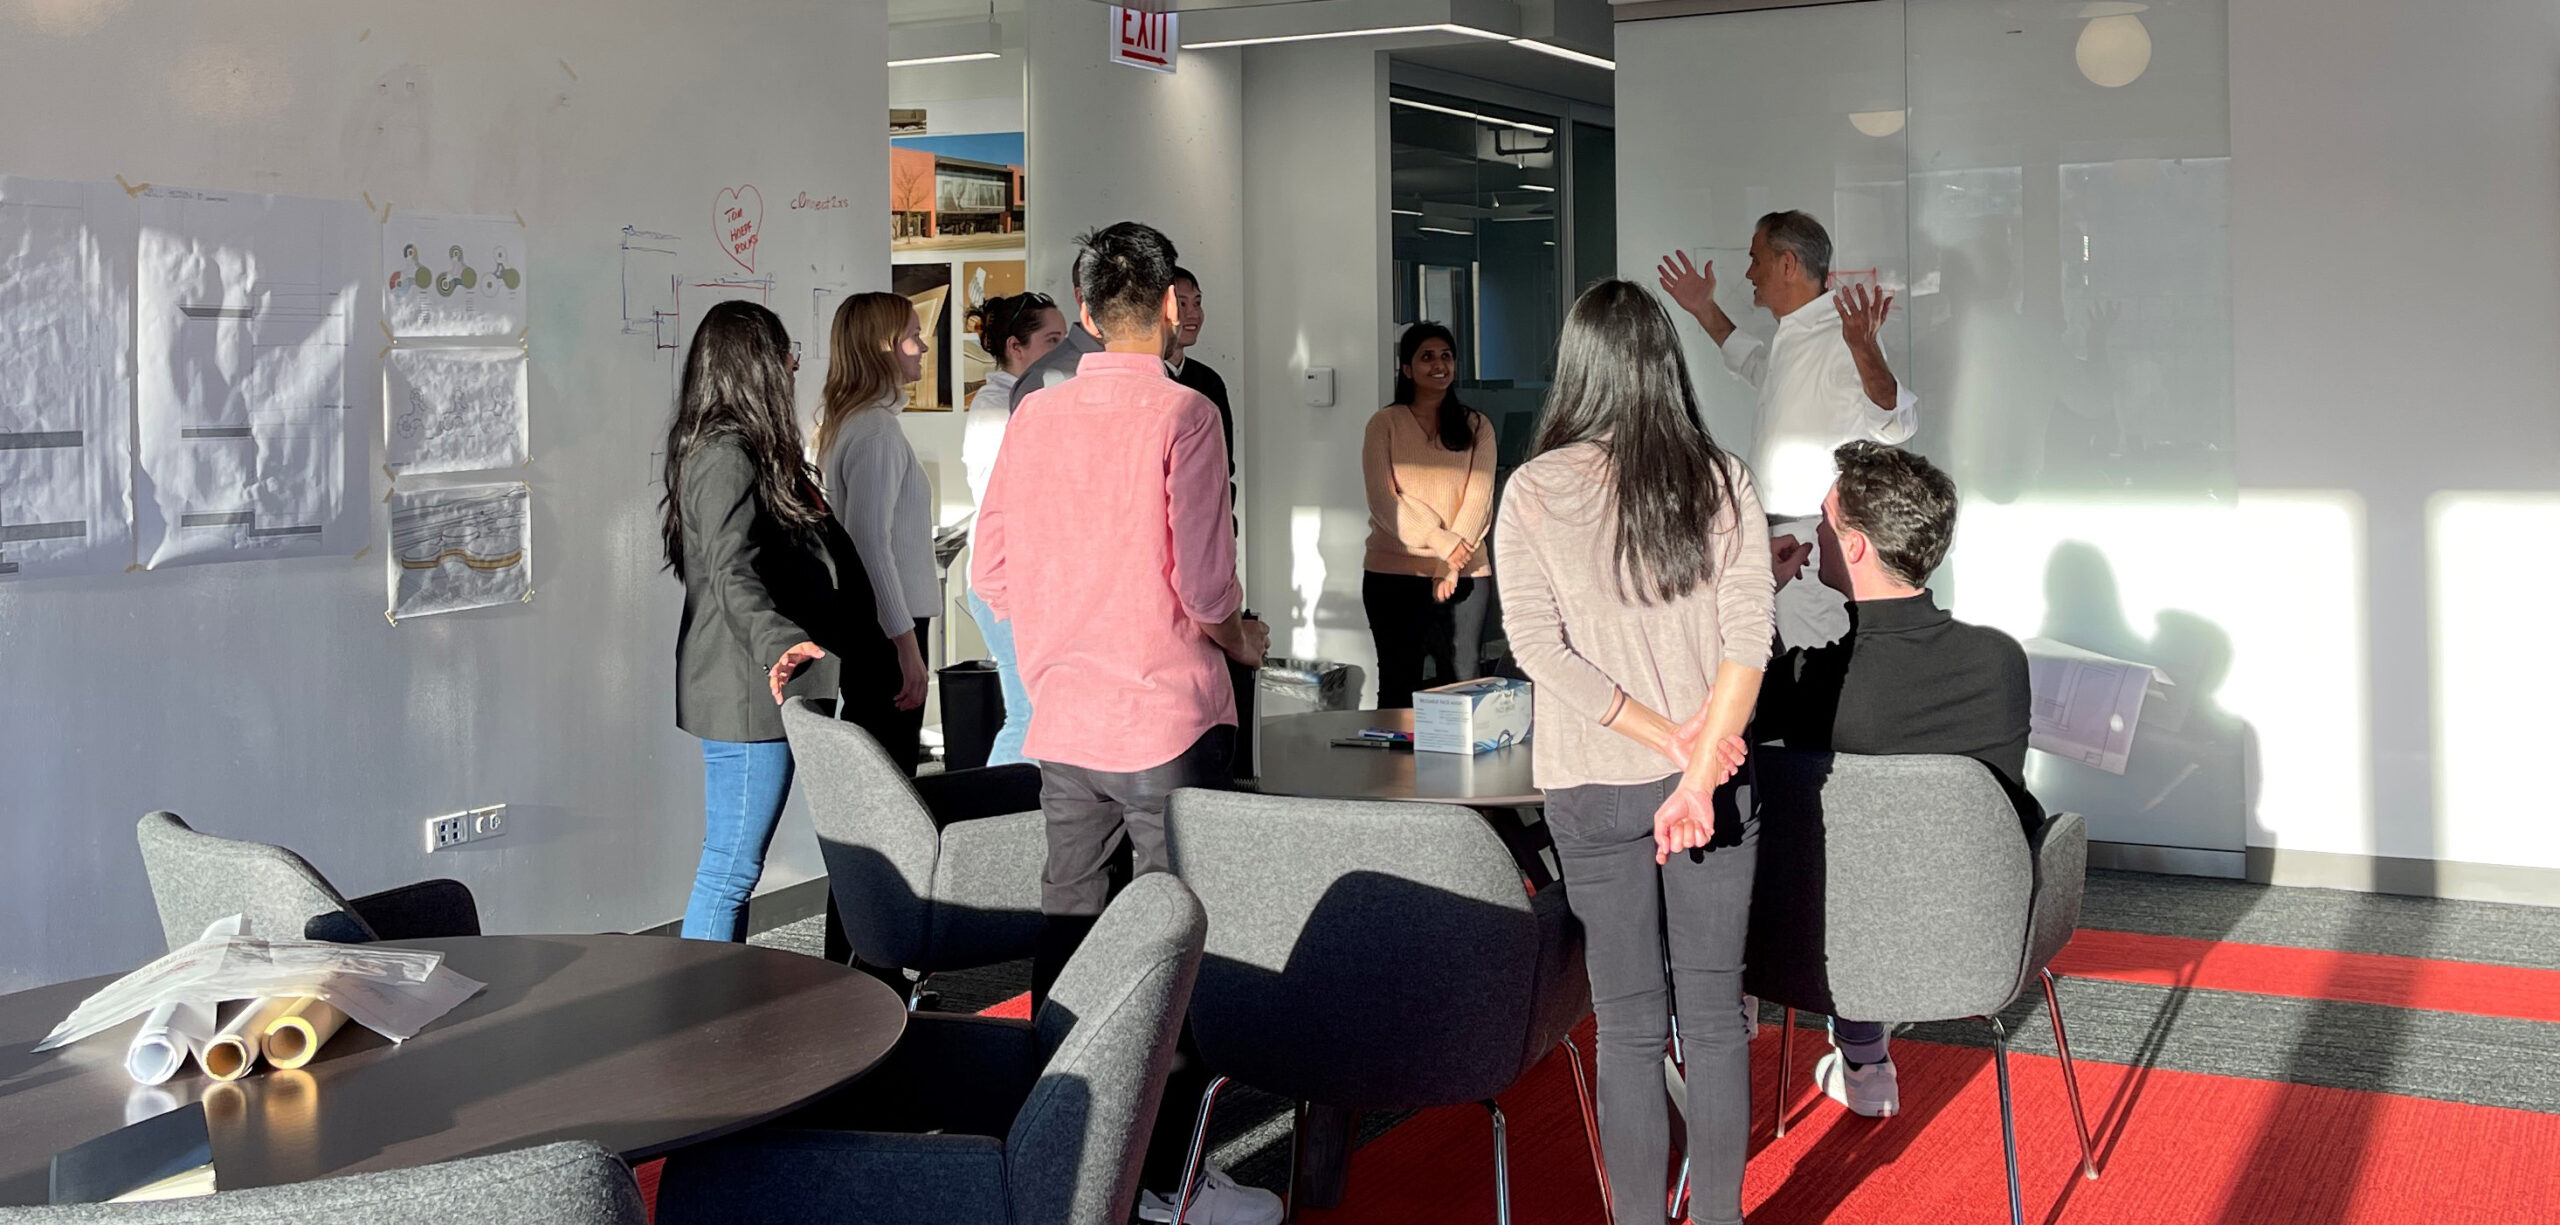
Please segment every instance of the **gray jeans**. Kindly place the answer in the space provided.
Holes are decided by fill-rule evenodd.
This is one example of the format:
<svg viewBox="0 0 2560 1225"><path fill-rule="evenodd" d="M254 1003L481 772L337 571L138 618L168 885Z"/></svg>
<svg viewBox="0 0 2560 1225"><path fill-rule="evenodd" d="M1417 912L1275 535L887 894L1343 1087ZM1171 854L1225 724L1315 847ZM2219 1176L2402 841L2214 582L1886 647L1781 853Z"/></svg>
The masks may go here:
<svg viewBox="0 0 2560 1225"><path fill-rule="evenodd" d="M1583 927L1597 1024L1598 1104L1603 1149L1618 1225L1653 1225L1667 1218L1664 1190L1670 1175L1670 1119L1662 1072L1675 1001L1686 1064L1689 1155L1692 1160L1691 1218L1702 1225L1738 1225L1749 1128L1749 1055L1740 1007L1743 960L1756 860L1756 833L1745 775L1717 792L1717 837L1708 849L1654 863L1653 815L1678 782L1675 774L1649 784L1566 787L1547 794L1546 816L1560 859L1572 911Z"/></svg>

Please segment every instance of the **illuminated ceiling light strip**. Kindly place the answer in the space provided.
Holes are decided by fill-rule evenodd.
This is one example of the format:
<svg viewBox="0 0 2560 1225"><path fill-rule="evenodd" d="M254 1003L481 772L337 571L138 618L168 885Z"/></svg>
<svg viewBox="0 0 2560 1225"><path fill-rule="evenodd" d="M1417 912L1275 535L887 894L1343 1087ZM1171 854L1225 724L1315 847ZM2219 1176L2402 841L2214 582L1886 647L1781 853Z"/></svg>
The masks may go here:
<svg viewBox="0 0 2560 1225"><path fill-rule="evenodd" d="M1553 193L1558 190L1555 186L1531 183L1523 183L1518 185L1519 189L1548 193Z"/></svg>
<svg viewBox="0 0 2560 1225"><path fill-rule="evenodd" d="M988 60L1003 58L999 52L983 51L979 52L886 61L886 66L893 68Z"/></svg>
<svg viewBox="0 0 2560 1225"><path fill-rule="evenodd" d="M1613 60L1530 38L1509 39L1513 45L1577 63L1615 72L1617 65Z"/></svg>
<svg viewBox="0 0 2560 1225"><path fill-rule="evenodd" d="M1420 217L1426 215L1422 211L1397 208L1391 208L1391 215Z"/></svg>
<svg viewBox="0 0 2560 1225"><path fill-rule="evenodd" d="M1472 231L1459 230L1433 226L1422 226L1418 229L1424 232L1431 232L1457 236L1472 236Z"/></svg>
<svg viewBox="0 0 2560 1225"><path fill-rule="evenodd" d="M1542 135L1554 135L1553 128L1400 97L1391 97L1390 101L1395 105L1479 121Z"/></svg>
<svg viewBox="0 0 2560 1225"><path fill-rule="evenodd" d="M1370 28L1350 30L1242 38L1182 44L1185 50L1202 50L1232 47L1423 33L1447 33L1493 41L1510 41L1511 36L1462 25L1443 23Z"/></svg>

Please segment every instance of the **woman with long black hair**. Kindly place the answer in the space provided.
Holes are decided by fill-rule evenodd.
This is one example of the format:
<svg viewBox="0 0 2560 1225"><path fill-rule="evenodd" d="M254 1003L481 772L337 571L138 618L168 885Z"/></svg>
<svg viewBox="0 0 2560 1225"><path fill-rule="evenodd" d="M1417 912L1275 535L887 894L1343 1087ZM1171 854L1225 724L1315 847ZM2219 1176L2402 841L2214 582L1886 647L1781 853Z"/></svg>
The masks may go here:
<svg viewBox="0 0 2560 1225"><path fill-rule="evenodd" d="M1617 1222L1663 1221L1670 1141L1660 1068L1675 993L1686 1062L1693 1219L1703 1225L1739 1225L1748 1128L1748 1050L1740 1008L1742 959L1757 853L1741 740L1769 656L1774 588L1765 522L1749 471L1704 431L1678 337L1661 305L1635 284L1615 279L1595 285L1571 308L1560 339L1558 368L1531 457L1511 478L1497 526L1508 632L1518 663L1535 684L1533 763L1574 913L1583 925L1597 1024L1602 1140Z"/></svg>
<svg viewBox="0 0 2560 1225"><path fill-rule="evenodd" d="M1410 326L1398 342L1394 402L1374 414L1366 427L1362 459L1370 521L1361 591L1378 657L1379 709L1409 708L1428 661L1436 665L1436 684L1472 679L1490 592L1491 560L1483 544L1493 518L1496 441L1491 422L1456 396L1457 359L1454 334L1437 322L1420 322Z"/></svg>
<svg viewBox="0 0 2560 1225"><path fill-rule="evenodd" d="M875 629L871 591L856 550L830 514L798 430L793 388L798 363L781 320L763 306L732 300L708 309L688 351L665 452L662 534L666 564L684 584L686 594L677 649L676 722L703 742L706 811L704 846L681 932L684 937L738 942L745 936L746 908L788 793L794 768L777 706L787 696L865 695L869 706L897 689L898 662Z"/></svg>

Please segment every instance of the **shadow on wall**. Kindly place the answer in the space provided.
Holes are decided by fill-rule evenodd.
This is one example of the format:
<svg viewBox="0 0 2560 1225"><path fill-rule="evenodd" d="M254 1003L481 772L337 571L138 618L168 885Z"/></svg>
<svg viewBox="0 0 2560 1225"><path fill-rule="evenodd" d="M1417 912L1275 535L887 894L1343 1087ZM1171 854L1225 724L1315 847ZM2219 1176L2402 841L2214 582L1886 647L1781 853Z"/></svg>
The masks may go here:
<svg viewBox="0 0 2560 1225"><path fill-rule="evenodd" d="M2148 638L2135 630L2126 615L2112 564L2096 546L2076 540L2058 544L2048 561L2045 585L2046 611L2039 636L2161 669L2173 683L2145 701L2123 775L2039 752L2029 759L2029 785L2049 811L2078 811L2092 821L2092 840L2123 841L2130 831L2146 831L2138 841L2226 850L2242 849L2257 806L2257 733L2246 721L2220 705L2217 696L2231 670L2235 648L2222 626L2188 610L2163 610Z"/></svg>

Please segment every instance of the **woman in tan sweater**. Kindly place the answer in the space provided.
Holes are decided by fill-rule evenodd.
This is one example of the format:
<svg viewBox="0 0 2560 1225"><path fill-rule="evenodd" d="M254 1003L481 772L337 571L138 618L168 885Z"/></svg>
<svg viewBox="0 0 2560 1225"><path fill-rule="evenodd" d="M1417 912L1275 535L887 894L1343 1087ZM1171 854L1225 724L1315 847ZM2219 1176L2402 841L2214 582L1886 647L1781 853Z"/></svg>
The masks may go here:
<svg viewBox="0 0 2560 1225"><path fill-rule="evenodd" d="M1508 629L1516 659L1535 685L1533 765L1575 916L1582 923L1597 1023L1601 1138L1618 1222L1662 1220L1670 1137L1660 1069L1674 990L1687 1068L1689 1154L1693 1164L1692 1219L1702 1225L1739 1225L1748 1129L1748 1052L1740 1003L1745 934L1756 866L1756 825L1744 783L1742 738L1770 650L1774 588L1765 521L1749 471L1704 432L1678 338L1664 309L1639 286L1613 279L1588 290L1571 310L1560 338L1558 370L1531 459L1513 474L1498 526Z"/></svg>
<svg viewBox="0 0 2560 1225"><path fill-rule="evenodd" d="M1409 708L1427 659L1436 664L1437 685L1475 677L1477 649L1491 593L1491 562L1484 545L1493 515L1496 438L1488 418L1461 403L1453 390L1457 368L1453 334L1442 324L1425 322L1411 325L1399 342L1394 402L1371 417L1364 436L1363 469L1371 523L1364 564L1363 601L1378 651L1379 709Z"/></svg>

